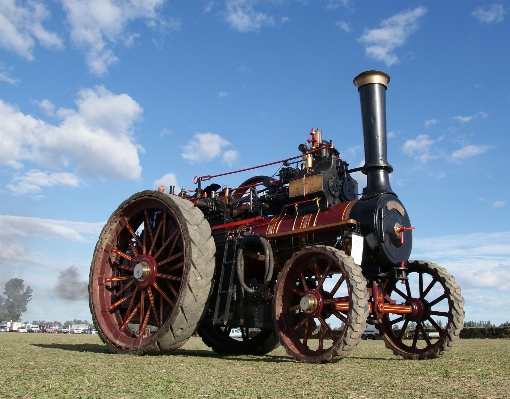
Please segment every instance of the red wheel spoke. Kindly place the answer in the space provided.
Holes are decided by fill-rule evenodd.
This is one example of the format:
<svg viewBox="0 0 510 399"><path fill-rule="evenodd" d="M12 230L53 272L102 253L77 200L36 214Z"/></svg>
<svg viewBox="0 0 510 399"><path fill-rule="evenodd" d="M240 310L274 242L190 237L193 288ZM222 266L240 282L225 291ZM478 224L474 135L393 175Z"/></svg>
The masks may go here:
<svg viewBox="0 0 510 399"><path fill-rule="evenodd" d="M175 270L184 266L184 262L181 262L177 264L168 269L167 272L171 272L171 271Z"/></svg>
<svg viewBox="0 0 510 399"><path fill-rule="evenodd" d="M419 334L419 332L418 328L415 328L413 338L412 346L415 350L416 348L417 342Z"/></svg>
<svg viewBox="0 0 510 399"><path fill-rule="evenodd" d="M126 217L123 217L121 220L121 224L124 223L124 225L131 235L135 240L140 247L142 247L142 243L140 241L139 237L130 225Z"/></svg>
<svg viewBox="0 0 510 399"><path fill-rule="evenodd" d="M428 317L428 320L436 330L437 331L441 333L443 332L443 329L430 317Z"/></svg>
<svg viewBox="0 0 510 399"><path fill-rule="evenodd" d="M321 325L321 328L319 330L319 340L318 351L322 352L323 351L324 337L324 329Z"/></svg>
<svg viewBox="0 0 510 399"><path fill-rule="evenodd" d="M336 337L331 329L322 317L318 317L318 319L321 324L323 329L326 331L333 341L337 340L336 339Z"/></svg>
<svg viewBox="0 0 510 399"><path fill-rule="evenodd" d="M185 253L182 251L162 261L158 262L156 266L159 267L179 257L183 255Z"/></svg>
<svg viewBox="0 0 510 399"><path fill-rule="evenodd" d="M291 306L287 309L288 313L296 312L295 311L300 309L300 304L298 304L296 305Z"/></svg>
<svg viewBox="0 0 510 399"><path fill-rule="evenodd" d="M117 254L123 258L129 261L134 262L134 258L125 253L121 251L116 248L112 248L111 251L112 252Z"/></svg>
<svg viewBox="0 0 510 399"><path fill-rule="evenodd" d="M402 319L403 321L405 317L403 316L401 316L395 319L390 321L390 325L392 325L402 321Z"/></svg>
<svg viewBox="0 0 510 399"><path fill-rule="evenodd" d="M349 301L349 297L347 296L343 296L345 297L340 297L328 299L326 299L322 302L325 304L330 304L340 302L347 302Z"/></svg>
<svg viewBox="0 0 510 399"><path fill-rule="evenodd" d="M303 345L307 347L308 347L307 343L308 339L310 323L310 319L306 318L305 319L304 329L303 336Z"/></svg>
<svg viewBox="0 0 510 399"><path fill-rule="evenodd" d="M333 297L335 295L339 288L345 280L345 277L342 275L335 285L330 293Z"/></svg>
<svg viewBox="0 0 510 399"><path fill-rule="evenodd" d="M141 325L144 315L145 311L144 307L145 297L145 290L141 289L143 290L140 290L140 311L139 322Z"/></svg>
<svg viewBox="0 0 510 399"><path fill-rule="evenodd" d="M429 303L429 307L430 305L431 307L435 305L444 299L448 298L448 296L445 292L444 294L434 300Z"/></svg>
<svg viewBox="0 0 510 399"><path fill-rule="evenodd" d="M290 290L294 293L300 296L304 296L305 294L304 292L300 290L296 287L292 287Z"/></svg>
<svg viewBox="0 0 510 399"><path fill-rule="evenodd" d="M152 243L154 240L154 238L148 215L148 213L146 209L144 209L144 210L145 230L149 232L149 236Z"/></svg>
<svg viewBox="0 0 510 399"><path fill-rule="evenodd" d="M442 316L447 317L449 316L449 313L447 312L434 311L430 311L430 315Z"/></svg>
<svg viewBox="0 0 510 399"><path fill-rule="evenodd" d="M305 324L305 322L309 319L305 317L306 318L304 318L298 323L293 327L293 331L295 332Z"/></svg>
<svg viewBox="0 0 510 399"><path fill-rule="evenodd" d="M134 279L132 280L128 283L123 286L121 290L118 291L115 295L115 296L119 296L126 290L134 283Z"/></svg>
<svg viewBox="0 0 510 399"><path fill-rule="evenodd" d="M431 344L431 343L427 334L421 322L418 322L417 325L418 328L421 333L423 338L426 342L427 346L430 346Z"/></svg>
<svg viewBox="0 0 510 399"><path fill-rule="evenodd" d="M173 307L175 306L173 302L164 292L157 284L158 283L154 283L153 286L167 302Z"/></svg>
<svg viewBox="0 0 510 399"><path fill-rule="evenodd" d="M111 311L122 304L123 303L133 295L133 292L122 298L108 307L108 311Z"/></svg>
<svg viewBox="0 0 510 399"><path fill-rule="evenodd" d="M407 328L407 326L409 322L409 320L405 320L405 321L399 333L398 338L400 340L402 340L404 335Z"/></svg>
<svg viewBox="0 0 510 399"><path fill-rule="evenodd" d="M143 334L147 325L150 314L150 309L151 311L150 307L145 314L145 316L143 319L143 323L140 323L138 336L141 337L142 337Z"/></svg>
<svg viewBox="0 0 510 399"><path fill-rule="evenodd" d="M107 283L111 282L115 282L131 280L134 278L132 277L128 277L118 276L116 277L109 277L104 280Z"/></svg>
<svg viewBox="0 0 510 399"><path fill-rule="evenodd" d="M315 273L316 281L318 282L320 279L320 274L317 261L314 261L313 264L313 272Z"/></svg>
<svg viewBox="0 0 510 399"><path fill-rule="evenodd" d="M134 306L135 296L138 291L138 287L135 287L135 289L133 293L133 295L127 309L126 314L130 314L133 304Z"/></svg>
<svg viewBox="0 0 510 399"><path fill-rule="evenodd" d="M333 263L331 259L327 264L326 268L323 273L322 277L321 277L316 289L321 289L324 282L331 268Z"/></svg>
<svg viewBox="0 0 510 399"><path fill-rule="evenodd" d="M131 312L122 325L119 329L121 332L125 329L131 320L133 319L137 312L140 306L140 304L138 304L132 312Z"/></svg>
<svg viewBox="0 0 510 399"><path fill-rule="evenodd" d="M411 290L410 288L409 281L407 278L405 281L404 279L404 283L406 287L407 297L408 298L412 298Z"/></svg>
<svg viewBox="0 0 510 399"><path fill-rule="evenodd" d="M132 251L134 256L138 256L138 252L135 245L133 245L133 243L130 239L129 242L129 246L131 250Z"/></svg>
<svg viewBox="0 0 510 399"><path fill-rule="evenodd" d="M119 269L127 271L132 273L134 269L135 268L130 266L119 264L116 267Z"/></svg>
<svg viewBox="0 0 510 399"><path fill-rule="evenodd" d="M429 292L435 284L436 283L436 279L433 279L429 284L425 291L424 292L422 297L421 297L422 299L426 297Z"/></svg>
<svg viewBox="0 0 510 399"><path fill-rule="evenodd" d="M180 231L176 229L166 240L158 251L154 254L154 258L157 258L166 247L168 244L174 237L174 236Z"/></svg>
<svg viewBox="0 0 510 399"><path fill-rule="evenodd" d="M171 283L167 280L165 280L165 282L168 287L174 296L177 297L178 295L177 291L172 287Z"/></svg>
<svg viewBox="0 0 510 399"><path fill-rule="evenodd" d="M349 319L338 311L334 310L333 309L332 314L335 316L339 319L345 324L347 323L348 320Z"/></svg>
<svg viewBox="0 0 510 399"><path fill-rule="evenodd" d="M158 279L159 277L162 278L169 280L177 281L181 281L182 279L181 277L173 276L171 275L158 273L157 275Z"/></svg>
<svg viewBox="0 0 510 399"><path fill-rule="evenodd" d="M159 327L160 325L156 309L155 304L154 297L153 295L150 287L148 287L147 290L148 295L150 304L156 323L158 326Z"/></svg>
<svg viewBox="0 0 510 399"><path fill-rule="evenodd" d="M393 291L402 297L403 299L408 300L412 297L409 296L409 297L397 288L395 287Z"/></svg>
<svg viewBox="0 0 510 399"><path fill-rule="evenodd" d="M161 229L163 221L161 218L160 223L159 223L155 233L154 232L154 236L152 240L151 246L149 250L149 255L151 255L155 245L156 241Z"/></svg>
<svg viewBox="0 0 510 399"><path fill-rule="evenodd" d="M302 282L305 293L307 293L309 291L305 277L303 271L301 271L300 274L301 284Z"/></svg>

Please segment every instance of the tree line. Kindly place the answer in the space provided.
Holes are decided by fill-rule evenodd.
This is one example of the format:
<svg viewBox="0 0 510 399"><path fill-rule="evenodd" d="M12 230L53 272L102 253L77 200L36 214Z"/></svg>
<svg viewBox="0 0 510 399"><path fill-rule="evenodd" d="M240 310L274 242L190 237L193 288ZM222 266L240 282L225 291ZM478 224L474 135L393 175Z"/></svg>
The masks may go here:
<svg viewBox="0 0 510 399"><path fill-rule="evenodd" d="M0 321L10 321L19 322L23 313L27 311L27 306L32 297L33 290L28 285L25 289L23 279L15 278L11 278L5 285L3 295L5 296L0 295Z"/></svg>

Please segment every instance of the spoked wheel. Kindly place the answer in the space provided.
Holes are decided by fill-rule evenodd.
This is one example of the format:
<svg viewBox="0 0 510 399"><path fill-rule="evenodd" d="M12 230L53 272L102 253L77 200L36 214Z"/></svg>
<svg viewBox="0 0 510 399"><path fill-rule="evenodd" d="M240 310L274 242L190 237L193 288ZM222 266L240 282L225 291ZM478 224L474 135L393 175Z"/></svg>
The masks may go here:
<svg viewBox="0 0 510 399"><path fill-rule="evenodd" d="M235 337L230 335L232 327L213 326L211 327L200 327L198 333L202 338L203 342L217 353L223 355L263 355L269 353L279 345L279 341L276 332L272 329L252 329L244 327L238 327L241 333L241 337Z"/></svg>
<svg viewBox="0 0 510 399"><path fill-rule="evenodd" d="M368 295L365 280L359 267L343 252L331 247L317 246L307 247L293 255L286 263L278 278L273 305L274 319L280 341L290 355L303 362L314 362L335 361L349 355L359 341L364 331L368 314Z"/></svg>
<svg viewBox="0 0 510 399"><path fill-rule="evenodd" d="M412 307L412 313L407 315L385 314L380 321L380 328L387 347L396 354L408 359L424 359L438 357L450 349L454 341L458 338L463 325L464 312L463 307L464 301L459 287L452 276L443 268L433 263L424 261L410 261L408 265L408 280L398 284L395 280L388 282L385 288L386 297L396 297Z"/></svg>
<svg viewBox="0 0 510 399"><path fill-rule="evenodd" d="M102 340L114 351L141 354L149 352L169 352L183 345L194 332L204 313L210 293L215 264L214 260L215 246L208 223L200 210L187 200L154 191L145 191L134 195L123 203L112 215L103 229L96 247L91 267L89 286L89 301L94 323Z"/></svg>

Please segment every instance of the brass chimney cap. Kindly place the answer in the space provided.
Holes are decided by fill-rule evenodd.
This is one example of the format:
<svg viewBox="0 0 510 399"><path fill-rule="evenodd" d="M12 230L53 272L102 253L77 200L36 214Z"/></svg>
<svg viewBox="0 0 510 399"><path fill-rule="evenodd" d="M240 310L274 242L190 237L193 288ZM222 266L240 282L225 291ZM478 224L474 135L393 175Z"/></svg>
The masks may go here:
<svg viewBox="0 0 510 399"><path fill-rule="evenodd" d="M371 70L373 71L367 71L360 74L353 80L354 85L358 87L358 91L363 85L370 84L378 83L384 85L386 88L390 80L389 75L379 71Z"/></svg>

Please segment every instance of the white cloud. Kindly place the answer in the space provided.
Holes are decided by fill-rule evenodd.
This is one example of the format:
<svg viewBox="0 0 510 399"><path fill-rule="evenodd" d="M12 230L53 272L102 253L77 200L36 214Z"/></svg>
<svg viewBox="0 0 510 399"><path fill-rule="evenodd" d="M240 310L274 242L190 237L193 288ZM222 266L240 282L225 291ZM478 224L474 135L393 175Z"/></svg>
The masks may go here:
<svg viewBox="0 0 510 399"><path fill-rule="evenodd" d="M347 9L351 9L351 5L349 0L328 0L328 2L325 7L329 10L335 10L341 7L342 6L346 8Z"/></svg>
<svg viewBox="0 0 510 399"><path fill-rule="evenodd" d="M485 198L479 198L480 203L481 202L488 203L494 208L501 208L505 206L506 204L506 202L505 201L501 201L495 200L497 201L491 200L489 200Z"/></svg>
<svg viewBox="0 0 510 399"><path fill-rule="evenodd" d="M436 142L434 141L436 140L430 139L428 135L419 135L414 139L410 139L405 142L402 148L403 153L417 160L422 163L426 163L427 161L436 157L431 154L432 145Z"/></svg>
<svg viewBox="0 0 510 399"><path fill-rule="evenodd" d="M126 94L115 95L101 86L91 89L83 89L78 93L77 110L59 108L55 114L60 120L59 125L53 125L29 115L24 114L13 106L0 100L0 163L20 168L25 160L46 168L57 170L64 168L74 168L73 174L81 178L98 178L137 179L142 171L137 153L144 150L133 142L133 123L141 117L143 110L136 101ZM52 175L61 177L56 180L63 182L63 175ZM50 102L44 102L48 108Z"/></svg>
<svg viewBox="0 0 510 399"><path fill-rule="evenodd" d="M239 156L239 152L235 150L228 150L224 152L222 156L223 162L228 164L230 166L237 160Z"/></svg>
<svg viewBox="0 0 510 399"><path fill-rule="evenodd" d="M219 92L218 96L221 98L227 97L228 95L228 93L223 91Z"/></svg>
<svg viewBox="0 0 510 399"><path fill-rule="evenodd" d="M41 101L36 101L36 102L41 110L46 114L50 116L52 116L54 115L55 107L53 103L49 100L48 99L44 99Z"/></svg>
<svg viewBox="0 0 510 399"><path fill-rule="evenodd" d="M428 128L433 125L439 123L439 120L435 119L431 119L426 121L425 120L424 127L427 128Z"/></svg>
<svg viewBox="0 0 510 399"><path fill-rule="evenodd" d="M27 1L25 5L18 5L16 0L2 0L0 3L0 46L21 56L29 60L34 60L33 51L36 39L43 47L54 49L63 49L62 39L55 33L47 30L42 26L42 22L49 17L49 13L43 3L36 1Z"/></svg>
<svg viewBox="0 0 510 399"><path fill-rule="evenodd" d="M471 157L476 155L481 154L494 147L486 145L467 145L462 148L453 152L451 156L451 160L454 161L459 161L465 158Z"/></svg>
<svg viewBox="0 0 510 399"><path fill-rule="evenodd" d="M232 150L226 151L227 154L222 154L223 148L232 144L217 134L208 132L206 133L196 133L191 141L188 142L183 148L182 158L192 163L200 163L207 162L217 157L222 156L225 162L232 162L235 158Z"/></svg>
<svg viewBox="0 0 510 399"><path fill-rule="evenodd" d="M507 315L500 310L510 306L510 231L500 232L465 234L432 237L434 238L417 239L413 237L413 250L412 259L423 259L435 262L446 269L453 276L460 287L465 301L466 320L485 320L489 319L497 324L506 321Z"/></svg>
<svg viewBox="0 0 510 399"><path fill-rule="evenodd" d="M275 21L273 16L254 10L252 0L227 0L224 15L226 21L230 26L232 28L241 32L258 32L262 27L275 25Z"/></svg>
<svg viewBox="0 0 510 399"><path fill-rule="evenodd" d="M7 187L12 193L20 195L21 194L36 194L42 192L41 187L65 186L72 187L79 187L79 180L73 174L65 172L53 173L44 172L37 170L30 170L22 176L18 176L13 179L14 184L8 184Z"/></svg>
<svg viewBox="0 0 510 399"><path fill-rule="evenodd" d="M468 123L472 121L473 120L480 118L487 118L488 116L488 114L482 111L480 111L470 116L454 116L453 119L463 123Z"/></svg>
<svg viewBox="0 0 510 399"><path fill-rule="evenodd" d="M82 242L95 241L105 223L94 223L76 222L61 220L57 220L20 216L0 215L0 264L7 264L29 262L32 264L37 263L42 255L31 252L27 252L21 241L33 237L41 237L47 239L54 239L66 241Z"/></svg>
<svg viewBox="0 0 510 399"><path fill-rule="evenodd" d="M168 192L169 188L169 186L175 186L176 190L177 193L178 191L179 186L180 187L177 181L177 179L174 173L167 173L159 179L155 181L154 180L153 186L155 189L162 185L165 187L165 191Z"/></svg>
<svg viewBox="0 0 510 399"><path fill-rule="evenodd" d="M415 9L402 12L382 21L380 28L372 29L365 29L364 34L357 40L365 44L365 52L368 57L384 62L388 67L399 62L398 56L394 53L395 49L403 45L411 34L419 28L418 19L427 13L427 9L422 6Z"/></svg>
<svg viewBox="0 0 510 399"><path fill-rule="evenodd" d="M334 24L337 26L341 29L348 33L352 31L351 27L350 26L347 22L343 21L339 21Z"/></svg>
<svg viewBox="0 0 510 399"><path fill-rule="evenodd" d="M3 71L0 70L0 81L2 81L10 84L16 86L19 82L19 80L17 79L11 78L7 72ZM1 66L0 64L0 68L1 70Z"/></svg>
<svg viewBox="0 0 510 399"><path fill-rule="evenodd" d="M164 0L128 0L121 3L114 0L62 0L63 6L67 14L67 21L71 30L70 36L74 44L85 49L86 53L86 62L91 73L101 76L107 73L108 67L119 60L111 48L119 43L129 47L139 35L126 31L129 23L139 19L144 19L149 27L160 27L174 29L179 29L179 22L175 20L164 21L158 14L157 10L163 5Z"/></svg>
<svg viewBox="0 0 510 399"><path fill-rule="evenodd" d="M485 7L478 7L473 11L471 15L477 19L479 23L498 23L504 21L504 16L506 12L502 4L495 4Z"/></svg>

